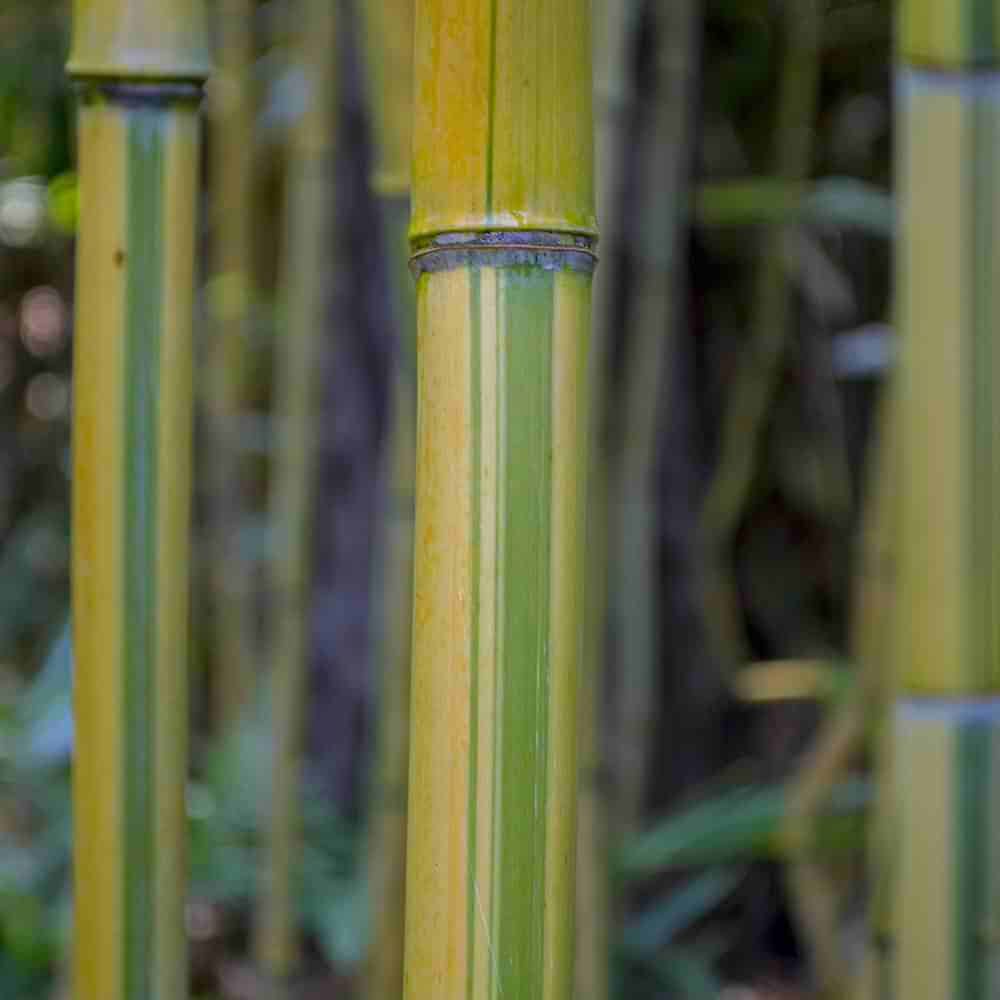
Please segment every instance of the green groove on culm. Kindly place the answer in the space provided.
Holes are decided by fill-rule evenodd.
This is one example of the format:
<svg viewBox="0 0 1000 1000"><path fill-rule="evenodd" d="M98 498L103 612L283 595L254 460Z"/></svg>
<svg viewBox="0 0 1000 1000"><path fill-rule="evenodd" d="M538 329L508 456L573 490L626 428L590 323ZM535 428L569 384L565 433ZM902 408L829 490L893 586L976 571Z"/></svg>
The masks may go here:
<svg viewBox="0 0 1000 1000"><path fill-rule="evenodd" d="M984 40L992 40L995 36L995 0L975 0L968 9L968 25L965 45L972 50ZM992 54L991 50L990 55L992 61Z"/></svg>
<svg viewBox="0 0 1000 1000"><path fill-rule="evenodd" d="M953 805L956 824L955 836L956 866L955 893L952 902L954 913L953 979L956 997L986 997L983 939L986 891L986 827L990 769L990 729L985 725L958 726L955 734L954 785L956 800Z"/></svg>
<svg viewBox="0 0 1000 1000"><path fill-rule="evenodd" d="M126 752L122 760L125 801L125 905L124 990L127 997L153 997L154 901L156 763L154 758L157 598L156 594L158 477L158 430L163 259L162 254L162 217L164 137L168 112L154 108L127 109L126 191L128 228L123 264L126 269L124 373L126 419L124 561L126 616L123 653L125 693L123 703Z"/></svg>
<svg viewBox="0 0 1000 1000"><path fill-rule="evenodd" d="M967 522L971 530L970 559L973 577L973 589L969 603L970 620L967 626L968 634L983 638L970 653L978 660L977 669L984 677L988 675L993 653L991 621L993 604L990 535L990 523L992 519L990 477L979 471L992 469L990 435L992 424L991 417L992 370L988 363L991 336L991 296L977 294L977 289L989 289L989 269L992 262L992 227L989 223L989 213L985 212L974 227L972 246L973 259L967 271L972 286L966 294L973 310L966 355L972 368L968 375L972 391L971 424L968 429L968 439L971 450L968 467L973 473L969 490L971 505ZM975 219L979 200L990 195L991 178L984 171L990 161L988 117L974 104L970 117L972 134L965 168L969 174L964 196L971 202L966 210L970 218Z"/></svg>
<svg viewBox="0 0 1000 1000"><path fill-rule="evenodd" d="M504 391L507 356L503 346L508 330L504 315L500 273L497 273L494 299L495 313L493 328L495 343L495 362L496 438L494 443L496 504L494 536L495 552L495 575L493 583L496 623L502 622L505 613L506 593L503 583L507 576L506 513L509 494L499 485L506 481L507 435L507 401ZM502 744L503 727L502 708L505 696L506 631L498 625L494 629L494 659L495 679L492 710L494 719L491 770L491 835L492 847L491 870L491 900L490 925L494 941L502 910L502 897L498 885L504 848L503 829L497 818L501 816ZM496 996L501 980L500 949L495 946L490 961L488 996L491 1000ZM495 11L496 0L492 4Z"/></svg>
<svg viewBox="0 0 1000 1000"><path fill-rule="evenodd" d="M471 565L470 569L472 612L470 627L471 635L470 673L469 752L470 768L467 867L468 885L477 885L478 837L478 747L480 700L479 667L480 647L481 557L480 550L481 542L482 420L481 375L482 329L481 274L478 268L470 273L471 319L470 361L472 453L470 470L471 522ZM476 894L472 891L467 898L467 937L469 953L466 990L467 1000L473 1000L475 983L476 955L475 944Z"/></svg>
<svg viewBox="0 0 1000 1000"><path fill-rule="evenodd" d="M505 562L521 571L505 575L503 610L499 625L504 634L503 697L497 708L502 734L499 827L504 850L499 892L502 918L495 929L501 960L496 993L502 996L542 997L543 965L547 771L551 476L551 361L554 275L529 269L513 268L500 271L498 296L505 319L503 386L498 394L505 400L507 412L518 416L507 424L507 438L501 458L503 473Z"/></svg>

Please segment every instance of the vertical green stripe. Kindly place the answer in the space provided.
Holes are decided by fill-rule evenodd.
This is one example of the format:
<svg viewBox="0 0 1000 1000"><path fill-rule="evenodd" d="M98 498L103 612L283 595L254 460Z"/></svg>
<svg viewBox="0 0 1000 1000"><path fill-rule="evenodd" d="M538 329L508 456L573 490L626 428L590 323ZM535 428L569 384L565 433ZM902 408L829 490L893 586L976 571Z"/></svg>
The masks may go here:
<svg viewBox="0 0 1000 1000"><path fill-rule="evenodd" d="M495 358L496 440L494 444L496 460L495 479L496 501L494 598L496 602L494 637L494 682L491 813L490 826L492 845L491 874L491 907L490 920L491 932L497 928L502 907L499 877L504 847L503 830L496 818L503 813L500 799L501 757L500 747L504 732L502 710L506 689L504 616L505 594L502 583L506 578L506 526L507 492L505 488L508 464L506 422L507 402L505 391L506 356L504 342L508 332L504 307L504 284L501 270L495 274L495 311L493 326L496 354ZM491 960L487 997L494 998L500 982L499 949L495 946Z"/></svg>
<svg viewBox="0 0 1000 1000"><path fill-rule="evenodd" d="M126 269L124 378L126 419L124 560L125 622L123 660L125 670L123 783L125 792L125 850L124 993L127 998L155 998L150 973L154 963L154 911L153 872L155 863L153 810L156 791L153 733L155 707L157 462L161 332L163 155L165 112L154 108L126 109L127 131L126 174L127 238L121 263Z"/></svg>
<svg viewBox="0 0 1000 1000"><path fill-rule="evenodd" d="M972 55L974 62L995 62L995 0L971 0L963 9L963 17L965 32L964 49Z"/></svg>
<svg viewBox="0 0 1000 1000"><path fill-rule="evenodd" d="M994 618L992 521L994 516L992 490L992 400L993 386L992 345L993 191L994 187L991 120L993 113L992 101L974 98L969 101L969 123L973 133L969 158L970 182L966 186L965 224L972 228L970 243L973 259L967 273L973 286L966 292L973 311L970 335L972 340L968 354L972 368L970 375L972 397L970 438L973 446L966 473L970 480L968 487L973 509L970 513L972 586L969 598L971 634L966 637L967 652L976 675L983 678L990 677L994 660L993 634Z"/></svg>
<svg viewBox="0 0 1000 1000"><path fill-rule="evenodd" d="M504 317L501 350L504 358L503 389L508 414L499 487L503 494L504 562L518 571L502 577L503 601L499 623L503 636L503 656L498 662L503 691L498 708L501 734L499 832L503 859L497 889L501 917L495 928L500 963L496 996L541 998L543 986L543 965L549 662L551 421L551 356L554 282L552 274L521 266L501 270L499 296Z"/></svg>
<svg viewBox="0 0 1000 1000"><path fill-rule="evenodd" d="M981 722L959 722L955 728L954 782L955 792L955 827L956 877L952 902L955 923L953 996L962 1000L987 1000L983 942L982 933L987 912L988 886L987 855L988 849L987 834L990 781L990 726Z"/></svg>
<svg viewBox="0 0 1000 1000"><path fill-rule="evenodd" d="M482 403L481 380L481 273L478 267L472 269L470 275L471 301L470 358L471 412L471 442L472 446L470 495L471 499L471 633L470 674L468 824L467 865L467 946L468 950L466 995L468 1000L472 1000L475 983L476 956L475 951L475 918L478 852L477 848L478 758L478 717L480 706L479 681L480 631L481 503Z"/></svg>

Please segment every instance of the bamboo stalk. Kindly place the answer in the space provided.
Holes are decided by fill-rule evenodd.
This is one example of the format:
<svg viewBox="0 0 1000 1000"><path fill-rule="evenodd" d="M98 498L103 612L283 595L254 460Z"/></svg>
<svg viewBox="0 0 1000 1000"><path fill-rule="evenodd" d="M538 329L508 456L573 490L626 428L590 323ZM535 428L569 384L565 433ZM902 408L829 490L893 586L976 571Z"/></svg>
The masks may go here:
<svg viewBox="0 0 1000 1000"><path fill-rule="evenodd" d="M251 93L253 7L249 0L222 0L215 9L219 40L216 73L212 82L210 111L213 225L211 303L213 308L210 352L208 356L205 405L209 434L205 470L209 491L209 509L213 555L211 566L213 650L211 686L215 725L220 731L236 721L254 689L255 681L250 569L241 544L243 516L245 463L240 459L239 420L244 399L248 321L252 279L251 247L253 106Z"/></svg>
<svg viewBox="0 0 1000 1000"><path fill-rule="evenodd" d="M403 983L407 775L408 767L416 411L414 306L413 283L408 268L409 183L413 111L413 0L395 0L363 6L375 139L375 159L372 186L378 198L391 287L396 346L392 384L391 421L383 469L386 515L381 531L376 590L381 605L374 645L377 651L379 693L371 826L369 879L373 932L366 972L368 997L399 1000Z"/></svg>
<svg viewBox="0 0 1000 1000"><path fill-rule="evenodd" d="M144 1000L188 995L184 920L185 795L187 752L187 639L191 433L191 327L195 214L200 131L198 105L208 66L202 7L198 0L129 4L121 0L76 0L69 72L80 84L79 134L80 232L77 259L73 522L73 621L75 660L74 877L74 995L81 1000Z"/></svg>
<svg viewBox="0 0 1000 1000"><path fill-rule="evenodd" d="M879 422L869 461L857 548L852 614L851 645L857 672L851 694L826 720L790 782L785 830L790 847L789 879L798 925L806 930L806 942L823 996L841 996L850 973L838 944L837 886L813 855L815 823L835 784L863 747L873 725L880 729L888 698L888 636L894 584L892 566L894 548L892 534L898 501L897 448L894 405L890 387L880 403ZM870 919L877 936L884 929L883 880L877 877ZM876 808L875 825L882 831L889 797L884 795Z"/></svg>
<svg viewBox="0 0 1000 1000"><path fill-rule="evenodd" d="M270 824L262 873L261 909L256 929L257 964L281 997L301 958L297 926L303 738L308 646L308 613L311 578L310 530L313 520L317 460L319 375L326 318L324 306L325 272L318 264L333 244L329 231L333 213L328 191L332 175L333 96L336 11L330 0L302 0L296 9L298 53L309 84L307 108L293 130L286 183L286 243L283 251L284 327L277 358L275 411L280 430L271 501L277 543L272 570L276 614L272 672L274 740Z"/></svg>
<svg viewBox="0 0 1000 1000"><path fill-rule="evenodd" d="M731 550L743 516L757 466L758 448L782 368L793 306L785 272L786 245L791 231L785 224L770 228L764 240L758 273L752 337L735 378L721 433L719 460L704 500L700 528L705 554L706 602L721 655L733 666L748 659L747 642L731 567ZM783 182L793 186L807 179L811 164L819 78L819 52L823 22L822 0L803 0L785 5L786 49L782 66L776 130L776 175Z"/></svg>
<svg viewBox="0 0 1000 1000"><path fill-rule="evenodd" d="M576 668L581 655L587 352L594 225L593 215L589 4L583 0L423 0L417 5L413 240L417 278L418 379L417 482L413 672L404 996L411 999L509 996L569 1000L572 989L576 771Z"/></svg>
<svg viewBox="0 0 1000 1000"><path fill-rule="evenodd" d="M657 46L654 108L642 147L642 212L635 263L635 319L627 361L623 424L619 438L620 463L614 474L613 516L617 547L614 559L616 619L622 643L622 678L619 701L616 813L620 834L634 833L640 824L647 778L656 685L656 561L655 557L656 511L651 490L659 422L674 331L685 322L685 279L678 259L685 228L693 162L695 56L700 22L699 8L695 0L662 0L653 6L653 27Z"/></svg>
<svg viewBox="0 0 1000 1000"><path fill-rule="evenodd" d="M993 403L993 383L1000 368L995 332L1000 309L995 230L1000 198L996 153L1000 114L998 7L993 2L909 0L901 8L897 77L898 165L903 238L898 259L898 310L904 335L899 383L902 445L900 581L893 639L896 693L893 753L895 803L898 819L895 882L895 996L911 998L969 998L996 996L1000 985L994 954L1000 921L997 845L1000 810L1000 662L998 550L1000 499L1000 408Z"/></svg>
<svg viewBox="0 0 1000 1000"><path fill-rule="evenodd" d="M574 996L580 1000L605 1000L610 986L610 947L613 901L610 866L610 823L607 764L601 738L602 693L606 679L608 612L608 545L610 421L608 370L617 317L613 315L614 295L620 273L620 249L625 240L620 210L626 151L625 134L636 96L629 57L634 45L638 4L630 0L599 0L594 4L595 54L594 90L596 117L595 145L597 213L601 223L602 266L595 272L593 291L594 325L590 358L589 387L590 409L585 638L579 697L579 764L575 975Z"/></svg>

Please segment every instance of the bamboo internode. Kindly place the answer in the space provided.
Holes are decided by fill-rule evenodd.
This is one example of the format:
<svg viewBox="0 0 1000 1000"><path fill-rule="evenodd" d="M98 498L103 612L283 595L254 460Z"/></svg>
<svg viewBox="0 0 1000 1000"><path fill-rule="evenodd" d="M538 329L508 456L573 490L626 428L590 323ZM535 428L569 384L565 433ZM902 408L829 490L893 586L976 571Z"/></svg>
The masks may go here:
<svg viewBox="0 0 1000 1000"><path fill-rule="evenodd" d="M323 272L315 262L331 244L332 204L329 194L332 171L335 73L331 55L336 45L338 22L335 5L326 0L301 0L292 8L299 21L297 52L309 86L308 102L291 138L285 196L286 236L283 249L285 323L275 373L275 410L283 427L273 477L271 507L277 541L272 584L277 607L272 664L274 754L271 777L271 810L262 869L261 903L255 941L257 961L272 987L274 999L285 996L300 964L299 917L303 741L306 707L310 588L312 579L311 527L314 519L318 448L316 430L326 310Z"/></svg>
<svg viewBox="0 0 1000 1000"><path fill-rule="evenodd" d="M371 940L366 973L366 993L370 1000L399 1000L403 981L407 773L408 769L416 412L415 310L409 260L410 173L413 115L413 0L363 4L368 76L370 80L375 144L371 185L379 204L390 292L395 343L390 428L383 459L382 476L385 517L380 530L375 592L380 596L373 637L378 691L377 729L372 788L369 889L373 915Z"/></svg>
<svg viewBox="0 0 1000 1000"><path fill-rule="evenodd" d="M903 5L898 78L899 187L903 226L898 268L898 313L905 334L899 385L902 442L899 586L892 643L897 695L893 757L897 843L891 875L895 884L893 993L905 998L984 998L996 995L995 929L998 925L997 780L1000 775L1000 633L997 628L1000 581L996 573L1000 502L1000 408L993 399L1000 362L996 333L1000 308L996 227L1000 197L996 152L1000 127L997 28L1000 23L996 3L911 1Z"/></svg>
<svg viewBox="0 0 1000 1000"><path fill-rule="evenodd" d="M144 1000L187 996L184 851L186 833L188 536L191 446L191 328L195 214L200 130L198 102L207 64L201 5L193 0L175 3L77 0L69 70L82 90L79 118L80 233L77 253L73 518L73 617L75 658L74 879L74 996L81 1000Z"/></svg>
<svg viewBox="0 0 1000 1000"><path fill-rule="evenodd" d="M576 770L576 678L582 654L587 358L594 234L589 9L585 0L423 0L417 5L416 84L412 226L417 282L418 419L413 675L404 996L412 1000L501 996L567 1000L572 992Z"/></svg>

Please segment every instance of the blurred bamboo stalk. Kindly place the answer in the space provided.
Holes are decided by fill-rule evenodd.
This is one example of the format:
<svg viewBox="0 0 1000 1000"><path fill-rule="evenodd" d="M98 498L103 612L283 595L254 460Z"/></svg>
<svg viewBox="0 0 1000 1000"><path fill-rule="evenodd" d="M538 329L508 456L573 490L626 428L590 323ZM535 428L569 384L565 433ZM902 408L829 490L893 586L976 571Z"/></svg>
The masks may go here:
<svg viewBox="0 0 1000 1000"><path fill-rule="evenodd" d="M199 0L161 0L126 6L116 0L76 0L69 71L80 86L79 137L80 210L77 254L73 510L73 622L75 659L74 872L74 995L80 1000L140 1000L188 995L184 914L187 744L187 639L191 438L191 326L200 127L198 104L209 65L203 11Z"/></svg>
<svg viewBox="0 0 1000 1000"><path fill-rule="evenodd" d="M585 503L587 351L595 221L593 216L590 6L588 0L419 0L417 14L412 237L418 280L418 438L413 670L404 996L410 999L509 996L568 1000L572 993L576 773L576 671L582 652Z"/></svg>
<svg viewBox="0 0 1000 1000"><path fill-rule="evenodd" d="M743 517L757 467L759 447L782 368L793 314L786 264L787 247L792 231L786 224L770 227L763 241L757 282L753 332L734 380L722 427L718 465L707 490L701 517L700 531L705 559L705 604L724 661L734 666L749 656L736 585L731 569L733 545ZM776 128L776 177L791 187L805 180L810 172L817 105L824 4L819 0L785 2L786 47L782 64Z"/></svg>
<svg viewBox="0 0 1000 1000"><path fill-rule="evenodd" d="M900 573L893 643L895 694L892 786L897 819L894 880L896 941L892 979L894 996L923 1000L996 996L1000 990L1000 970L994 958L1000 917L1000 829L1000 659L998 549L1000 537L1000 408L993 400L1000 359L996 329L1000 310L996 222L1000 205L997 140L1000 130L1000 38L996 4L965 0L905 0L897 37L896 101L902 241L897 259L897 310L904 335L900 363L901 478Z"/></svg>
<svg viewBox="0 0 1000 1000"><path fill-rule="evenodd" d="M213 553L210 572L213 628L211 688L216 732L220 732L236 721L255 689L251 572L241 544L241 531L245 516L245 463L241 457L239 428L246 382L249 308L253 283L251 245L253 142L254 131L252 85L254 3L250 0L222 0L214 7L218 40L217 67L210 90L212 250L209 302L211 313L211 346L207 362L205 407L208 429L208 447L204 465L209 495L209 521Z"/></svg>
<svg viewBox="0 0 1000 1000"><path fill-rule="evenodd" d="M276 539L273 590L276 614L272 672L273 708L273 767L270 818L255 946L258 965L280 997L301 960L297 930L304 715L308 649L308 613L312 567L310 557L319 435L318 400L327 317L325 306L326 275L336 272L331 231L333 209L330 193L333 171L334 98L337 13L332 0L301 0L294 8L295 57L301 61L308 84L307 104L292 133L286 181L286 241L283 253L284 324L276 359L276 417L280 431L271 501Z"/></svg>
<svg viewBox="0 0 1000 1000"><path fill-rule="evenodd" d="M790 783L785 830L790 855L789 880L798 926L805 930L806 942L822 996L843 996L852 972L839 945L840 936L837 885L813 855L817 820L830 795L850 763L862 751L873 724L880 729L888 700L888 627L893 598L893 535L898 507L899 476L893 392L890 385L880 402L878 425L869 458L855 565L851 644L856 673L851 693L824 723ZM880 893L876 880L874 919Z"/></svg>
<svg viewBox="0 0 1000 1000"><path fill-rule="evenodd" d="M392 380L391 420L383 471L385 511L376 576L377 629L373 646L377 651L379 693L370 842L369 885L373 930L366 972L368 997L397 1000L403 992L407 770L408 766L416 409L415 304L407 232L410 210L409 185L413 113L413 58L414 0L362 4L375 140L375 159L372 186L378 199L391 288L392 315L396 342Z"/></svg>
<svg viewBox="0 0 1000 1000"><path fill-rule="evenodd" d="M609 770L602 745L603 691L607 681L608 583L608 506L610 441L609 386L610 347L615 333L614 295L620 275L621 251L625 240L622 212L627 126L635 104L634 69L630 58L634 50L639 0L598 0L594 5L594 90L596 118L595 142L597 214L601 224L601 266L595 272L593 290L593 332L589 366L590 417L589 422L590 467L588 485L585 641L579 694L578 751L579 763L575 991L576 1000L605 1000L609 993L611 930L613 914L610 850Z"/></svg>
<svg viewBox="0 0 1000 1000"><path fill-rule="evenodd" d="M696 99L695 80L700 32L700 8L696 0L659 0L650 7L656 48L653 109L640 146L642 199L635 258L635 319L627 349L623 415L614 480L612 522L616 537L614 606L623 651L616 731L616 817L620 834L635 833L640 825L650 757L653 713L656 702L657 622L656 511L651 491L660 416L668 377L668 361L678 328L686 324L686 281L682 250L692 178Z"/></svg>

